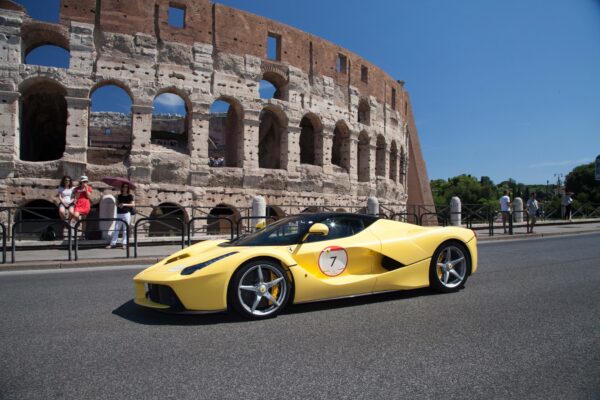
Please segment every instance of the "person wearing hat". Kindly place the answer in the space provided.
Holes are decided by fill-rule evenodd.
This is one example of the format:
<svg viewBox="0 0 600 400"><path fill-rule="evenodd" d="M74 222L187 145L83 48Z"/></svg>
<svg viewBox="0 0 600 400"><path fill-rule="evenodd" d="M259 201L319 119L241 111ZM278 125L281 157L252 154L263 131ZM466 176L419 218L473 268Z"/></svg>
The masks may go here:
<svg viewBox="0 0 600 400"><path fill-rule="evenodd" d="M74 190L73 195L74 200L75 204L74 210L72 214L72 220L75 224L82 216L86 217L89 213L91 208L91 202L90 198L91 196L92 188L89 184L88 177L84 175L79 178L79 183L78 187ZM82 232L85 232L85 227L82 227Z"/></svg>

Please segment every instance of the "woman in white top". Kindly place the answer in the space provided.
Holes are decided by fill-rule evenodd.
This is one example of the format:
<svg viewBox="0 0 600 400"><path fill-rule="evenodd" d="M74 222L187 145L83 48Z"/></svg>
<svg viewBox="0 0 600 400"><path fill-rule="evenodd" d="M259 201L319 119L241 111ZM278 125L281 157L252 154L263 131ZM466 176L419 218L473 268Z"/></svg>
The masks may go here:
<svg viewBox="0 0 600 400"><path fill-rule="evenodd" d="M63 177L58 188L58 192L57 196L59 200L59 213L62 220L68 220L74 208L74 203L72 197L73 193L73 189L72 178L69 176L63 176Z"/></svg>

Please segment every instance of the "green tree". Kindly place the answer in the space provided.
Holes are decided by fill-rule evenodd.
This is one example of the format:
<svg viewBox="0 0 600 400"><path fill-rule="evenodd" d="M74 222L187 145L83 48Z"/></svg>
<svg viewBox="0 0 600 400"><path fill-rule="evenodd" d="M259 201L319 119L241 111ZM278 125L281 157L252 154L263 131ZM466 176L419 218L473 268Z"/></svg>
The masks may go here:
<svg viewBox="0 0 600 400"><path fill-rule="evenodd" d="M575 167L566 177L566 189L574 193L574 197L578 202L583 203L590 202L596 204L600 204L600 182L595 180L595 163L591 163Z"/></svg>

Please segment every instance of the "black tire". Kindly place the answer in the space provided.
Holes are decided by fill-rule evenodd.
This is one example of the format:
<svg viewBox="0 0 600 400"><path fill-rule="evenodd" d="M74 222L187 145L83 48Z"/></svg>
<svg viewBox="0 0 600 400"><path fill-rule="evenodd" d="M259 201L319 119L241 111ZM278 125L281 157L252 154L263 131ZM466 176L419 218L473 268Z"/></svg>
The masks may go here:
<svg viewBox="0 0 600 400"><path fill-rule="evenodd" d="M454 241L450 241L444 243L437 248L432 258L429 271L430 287L435 290L444 293L456 292L463 288L471 272L471 260L470 255L464 244Z"/></svg>
<svg viewBox="0 0 600 400"><path fill-rule="evenodd" d="M265 319L277 316L286 305L292 291L292 286L287 273L278 262L270 260L256 260L243 265L233 276L229 286L228 295L229 304L232 309L243 317L249 319Z"/></svg>

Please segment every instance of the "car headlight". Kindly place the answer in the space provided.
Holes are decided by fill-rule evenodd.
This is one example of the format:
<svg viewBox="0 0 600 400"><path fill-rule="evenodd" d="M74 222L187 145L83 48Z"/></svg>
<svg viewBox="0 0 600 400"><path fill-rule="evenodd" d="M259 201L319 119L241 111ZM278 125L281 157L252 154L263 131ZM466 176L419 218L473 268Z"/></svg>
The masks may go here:
<svg viewBox="0 0 600 400"><path fill-rule="evenodd" d="M230 252L209 260L203 262L195 265L184 268L181 272L181 275L190 275L194 273L196 271L206 267L212 264L225 258L235 254L239 252Z"/></svg>

